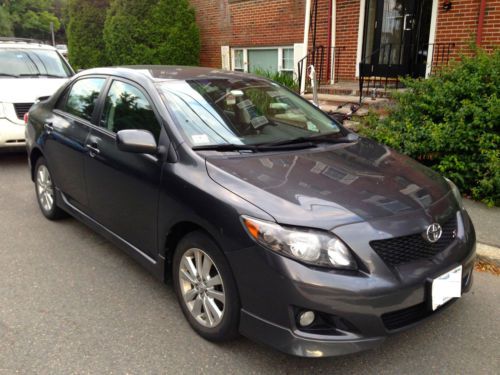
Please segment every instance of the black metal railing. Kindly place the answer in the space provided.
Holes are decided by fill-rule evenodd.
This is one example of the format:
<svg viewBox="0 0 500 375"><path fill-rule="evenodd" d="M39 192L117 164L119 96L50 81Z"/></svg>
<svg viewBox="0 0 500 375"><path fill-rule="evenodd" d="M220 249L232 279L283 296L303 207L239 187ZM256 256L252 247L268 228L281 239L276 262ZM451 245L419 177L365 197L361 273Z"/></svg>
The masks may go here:
<svg viewBox="0 0 500 375"><path fill-rule="evenodd" d="M455 43L428 43L419 45L399 43L387 43L382 45L368 56L365 56L359 64L359 85L360 103L364 93L374 96L376 89L383 89L384 94L388 87L400 89L400 78L405 76L422 77L432 74L438 66L448 65Z"/></svg>
<svg viewBox="0 0 500 375"><path fill-rule="evenodd" d="M325 47L321 45L322 46L317 46L309 51L306 56L299 60L297 67L298 68L297 75L299 87L301 86L304 72L304 64L307 63L306 69L310 65L314 66L318 83L322 82L324 73L325 59ZM307 72L305 72L306 76L306 88L307 86Z"/></svg>

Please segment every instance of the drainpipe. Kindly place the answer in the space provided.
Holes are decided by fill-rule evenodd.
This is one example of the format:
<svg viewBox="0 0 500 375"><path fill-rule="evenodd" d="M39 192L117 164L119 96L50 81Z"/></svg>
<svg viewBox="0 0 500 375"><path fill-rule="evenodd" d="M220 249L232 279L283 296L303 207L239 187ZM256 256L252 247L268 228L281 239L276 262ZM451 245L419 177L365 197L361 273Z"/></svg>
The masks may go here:
<svg viewBox="0 0 500 375"><path fill-rule="evenodd" d="M481 0L479 13L478 26L476 38L476 42L477 46L481 46L484 22L485 11L486 7L486 0Z"/></svg>
<svg viewBox="0 0 500 375"><path fill-rule="evenodd" d="M307 57L308 51L308 44L309 34L310 18L311 4L311 0L306 0L305 18L304 29L304 43L303 41L304 49ZM302 70L302 78L300 84L300 93L303 93L305 91L305 87L307 70L307 59L305 59L303 63Z"/></svg>

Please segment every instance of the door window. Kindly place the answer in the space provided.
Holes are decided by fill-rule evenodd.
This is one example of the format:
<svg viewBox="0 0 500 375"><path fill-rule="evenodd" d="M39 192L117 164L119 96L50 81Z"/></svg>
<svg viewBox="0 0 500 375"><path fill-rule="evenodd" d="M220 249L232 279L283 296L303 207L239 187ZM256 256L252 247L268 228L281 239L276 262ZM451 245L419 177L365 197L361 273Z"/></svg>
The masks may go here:
<svg viewBox="0 0 500 375"><path fill-rule="evenodd" d="M82 79L76 82L72 87L67 100L63 108L64 111L86 120L90 121L100 92L104 84L105 80L104 78L85 78L87 79Z"/></svg>
<svg viewBox="0 0 500 375"><path fill-rule="evenodd" d="M150 131L158 141L161 128L150 103L143 93L139 89L132 85L119 81L114 81L107 95L101 122L101 126L115 133L121 130L128 129L141 129Z"/></svg>

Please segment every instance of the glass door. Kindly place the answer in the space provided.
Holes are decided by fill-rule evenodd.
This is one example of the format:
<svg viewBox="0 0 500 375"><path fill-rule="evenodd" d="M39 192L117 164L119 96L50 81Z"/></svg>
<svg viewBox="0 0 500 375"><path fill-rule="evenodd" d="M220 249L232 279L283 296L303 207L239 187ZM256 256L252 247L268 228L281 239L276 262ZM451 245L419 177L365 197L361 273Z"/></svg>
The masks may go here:
<svg viewBox="0 0 500 375"><path fill-rule="evenodd" d="M409 75L417 76L425 73L426 52L430 26L430 14L432 6L432 0L367 0L366 8L364 41L362 61L360 65L361 73L366 76L374 76L393 77ZM417 69L417 64L425 66Z"/></svg>

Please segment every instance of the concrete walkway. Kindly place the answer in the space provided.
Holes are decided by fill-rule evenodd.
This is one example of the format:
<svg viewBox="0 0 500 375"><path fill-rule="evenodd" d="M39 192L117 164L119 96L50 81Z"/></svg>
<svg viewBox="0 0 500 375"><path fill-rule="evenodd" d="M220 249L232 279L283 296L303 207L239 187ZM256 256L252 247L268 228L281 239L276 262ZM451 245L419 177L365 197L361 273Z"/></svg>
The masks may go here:
<svg viewBox="0 0 500 375"><path fill-rule="evenodd" d="M500 266L500 207L495 207L489 208L484 204L466 199L464 199L464 204L473 222L476 231L477 243L477 252L480 258L482 258L492 262L499 266Z"/></svg>

